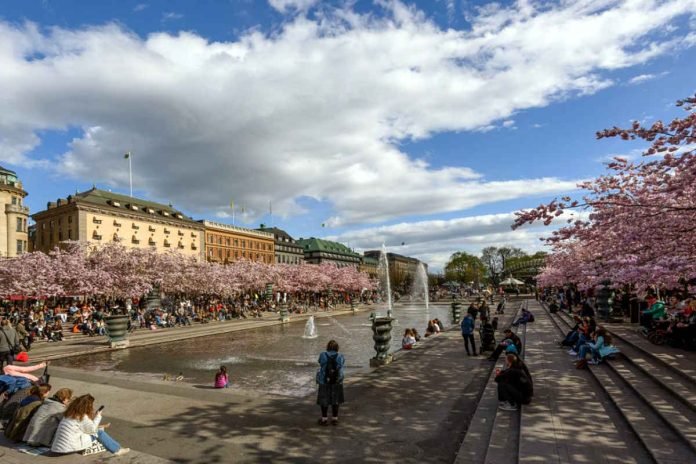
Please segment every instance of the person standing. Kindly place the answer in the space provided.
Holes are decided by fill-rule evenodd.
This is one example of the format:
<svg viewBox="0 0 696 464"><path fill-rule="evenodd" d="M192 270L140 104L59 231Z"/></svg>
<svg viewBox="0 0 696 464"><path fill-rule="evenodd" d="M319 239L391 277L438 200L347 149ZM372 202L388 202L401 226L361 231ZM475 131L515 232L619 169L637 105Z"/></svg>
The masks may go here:
<svg viewBox="0 0 696 464"><path fill-rule="evenodd" d="M321 417L318 423L323 426L328 425L328 407L331 406L332 410L332 425L338 425L338 420L339 406L344 403L344 394L343 387L345 360L343 355L339 353L339 344L334 340L330 340L327 345L326 351L321 353L318 360L320 367L316 375L316 379L318 386L317 404L321 407Z"/></svg>
<svg viewBox="0 0 696 464"><path fill-rule="evenodd" d="M16 331L11 325L9 319L5 318L0 322L0 368L2 368L5 363L9 365L13 364L15 351L19 346L20 341Z"/></svg>
<svg viewBox="0 0 696 464"><path fill-rule="evenodd" d="M475 322L473 317L471 313L467 313L467 315L463 319L461 323L461 330L464 341L466 351L469 356L472 354L470 351L469 344L471 345L471 350L473 353L473 356L477 356L475 343L474 336L474 330Z"/></svg>

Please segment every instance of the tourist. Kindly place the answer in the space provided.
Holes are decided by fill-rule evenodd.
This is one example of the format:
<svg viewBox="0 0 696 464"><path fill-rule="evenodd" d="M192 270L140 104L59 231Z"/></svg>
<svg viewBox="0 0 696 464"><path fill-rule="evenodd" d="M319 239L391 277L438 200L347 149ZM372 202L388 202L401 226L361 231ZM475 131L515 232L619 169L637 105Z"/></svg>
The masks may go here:
<svg viewBox="0 0 696 464"><path fill-rule="evenodd" d="M57 429L51 447L51 452L63 454L79 452L91 447L95 441L101 443L107 450L116 455L122 455L130 452L129 448L124 448L103 430L111 424L100 425L102 418L101 410L94 411L94 397L88 394L77 398L69 404Z"/></svg>
<svg viewBox="0 0 696 464"><path fill-rule="evenodd" d="M214 388L229 388L229 378L226 366L221 366L218 372L216 373L215 377Z"/></svg>
<svg viewBox="0 0 696 464"><path fill-rule="evenodd" d="M421 337L416 328L411 328L412 333L417 343L421 341Z"/></svg>
<svg viewBox="0 0 696 464"><path fill-rule="evenodd" d="M527 309L526 308L522 308L522 313L518 319L512 324L515 328L521 324L525 324L529 322L534 322L534 317L532 313Z"/></svg>
<svg viewBox="0 0 696 464"><path fill-rule="evenodd" d="M513 411L518 409L521 404L529 404L533 393L531 377L526 373L518 356L514 354L507 354L505 357L505 367L496 375L495 380L498 384L498 391L499 409L506 411Z"/></svg>
<svg viewBox="0 0 696 464"><path fill-rule="evenodd" d="M428 320L428 325L425 332L425 335L424 335L426 338L436 334L437 332L435 328L435 325L431 319L429 322Z"/></svg>
<svg viewBox="0 0 696 464"><path fill-rule="evenodd" d="M522 344L520 338L508 328L504 330L504 339L501 341L488 359L488 360L492 361L496 361L498 357L507 347L510 343L514 344L518 352L520 352L522 348Z"/></svg>
<svg viewBox="0 0 696 464"><path fill-rule="evenodd" d="M475 343L474 336L474 330L475 322L471 314L467 312L467 314L462 320L461 325L460 323L462 336L464 340L465 350L470 357L473 351L473 356L477 356ZM471 345L471 352L469 346L469 345Z"/></svg>
<svg viewBox="0 0 696 464"><path fill-rule="evenodd" d="M23 377L28 379L33 382L38 382L39 378L29 373L44 368L47 366L46 361L33 366L26 366L8 365L3 368L3 374L18 377ZM25 352L21 352L15 357L17 362L25 363L29 362L29 355Z"/></svg>
<svg viewBox="0 0 696 464"><path fill-rule="evenodd" d="M648 309L642 312L640 318L640 322L641 326L647 330L651 329L654 325L654 321L664 318L666 314L666 311L664 302L652 298L647 301L655 301L649 307Z"/></svg>
<svg viewBox="0 0 696 464"><path fill-rule="evenodd" d="M492 323L489 322L487 318L482 318L480 331L479 331L481 343L480 353L483 353L485 351L494 351L495 347L495 329ZM497 318L494 317L496 326L497 326Z"/></svg>
<svg viewBox="0 0 696 464"><path fill-rule="evenodd" d="M343 355L339 353L339 344L334 340L330 340L327 345L326 351L321 353L318 360L320 367L316 375L316 380L318 387L317 403L321 409L321 417L319 420L319 424L324 426L328 424L328 407L331 406L332 410L332 425L338 425L338 419L339 407L344 401L344 396L343 385L345 360Z"/></svg>
<svg viewBox="0 0 696 464"><path fill-rule="evenodd" d="M10 365L14 362L14 355L19 347L20 341L16 331L11 325L9 319L5 318L0 321L0 368L5 364Z"/></svg>
<svg viewBox="0 0 696 464"><path fill-rule="evenodd" d="M416 342L416 340L413 334L412 329L408 328L406 328L402 340L402 349L407 350L408 350L412 349Z"/></svg>
<svg viewBox="0 0 696 464"><path fill-rule="evenodd" d="M578 361L586 360L591 364L597 364L604 358L619 352L618 348L612 345L612 339L610 334L602 327L598 327L593 336L594 342L589 342L580 347L578 354Z"/></svg>
<svg viewBox="0 0 696 464"><path fill-rule="evenodd" d="M29 423L37 409L41 406L43 402L48 396L52 386L48 384L42 384L44 385L31 387L30 395L20 402L11 419L5 427L4 432L5 436L11 440L16 441L21 441Z"/></svg>
<svg viewBox="0 0 696 464"><path fill-rule="evenodd" d="M37 410L31 419L22 440L33 446L43 446L50 447L55 433L67 406L71 402L73 391L67 388L60 389L50 398L45 399L43 403Z"/></svg>
<svg viewBox="0 0 696 464"><path fill-rule="evenodd" d="M438 319L437 318L433 320L434 326L437 333L442 332L440 331L444 330L444 326L442 322Z"/></svg>

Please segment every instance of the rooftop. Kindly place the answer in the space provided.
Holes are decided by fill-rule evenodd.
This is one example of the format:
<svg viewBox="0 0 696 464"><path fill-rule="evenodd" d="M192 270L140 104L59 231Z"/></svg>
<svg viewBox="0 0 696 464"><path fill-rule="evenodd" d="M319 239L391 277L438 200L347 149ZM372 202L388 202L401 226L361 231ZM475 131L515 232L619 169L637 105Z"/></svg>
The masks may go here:
<svg viewBox="0 0 696 464"><path fill-rule="evenodd" d="M357 257L361 256L357 253L356 253L346 246L340 243L311 237L307 239L298 239L297 243L303 247L305 251L311 252L312 251L323 251L343 255Z"/></svg>

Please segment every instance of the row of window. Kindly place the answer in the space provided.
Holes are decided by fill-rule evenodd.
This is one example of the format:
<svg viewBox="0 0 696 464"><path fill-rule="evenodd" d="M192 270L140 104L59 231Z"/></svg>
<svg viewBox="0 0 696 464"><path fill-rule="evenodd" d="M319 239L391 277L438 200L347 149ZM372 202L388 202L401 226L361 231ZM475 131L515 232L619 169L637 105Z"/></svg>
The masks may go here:
<svg viewBox="0 0 696 464"><path fill-rule="evenodd" d="M28 251L27 241L25 240L17 240L16 247L17 245L16 251L17 255L19 255L27 251Z"/></svg>
<svg viewBox="0 0 696 464"><path fill-rule="evenodd" d="M62 218L58 218L58 220L56 221L52 221L54 220L49 221L49 229L53 229L57 222L58 227L62 227ZM73 216L68 216L67 218L67 222L68 224L72 224L73 220ZM45 230L46 228L46 222L42 223L41 228Z"/></svg>
<svg viewBox="0 0 696 464"><path fill-rule="evenodd" d="M113 226L119 228L123 227L123 223L118 222L115 218L113 221ZM130 224L133 230L140 230L140 225L134 222ZM93 218L93 223L98 225L102 224L102 220L96 217ZM148 225L148 232L156 232L157 228L152 225ZM178 228L176 232L178 236L183 237L186 233ZM163 232L166 234L171 234L171 230L164 226ZM191 237L196 238L198 234L192 231L191 233Z"/></svg>
<svg viewBox="0 0 696 464"><path fill-rule="evenodd" d="M11 204L17 206L22 206L22 199L21 197L13 196L11 198Z"/></svg>
<svg viewBox="0 0 696 464"><path fill-rule="evenodd" d="M235 260L240 259L247 259L272 263L272 257L267 255L263 255L259 253L254 253L250 250L248 255L246 251L233 250L235 251L229 250L230 249L224 250L221 248L212 248L208 247L208 258L211 260L230 260L234 258Z"/></svg>
<svg viewBox="0 0 696 464"><path fill-rule="evenodd" d="M27 230L27 220L23 218L17 218L16 231L19 232L26 232Z"/></svg>
<svg viewBox="0 0 696 464"><path fill-rule="evenodd" d="M98 233L98 230L93 232L92 239L96 241L101 241L104 237ZM123 242L124 238L119 236L117 233L114 233L112 237L112 241L117 242ZM141 243L141 241L136 235L132 235L130 243L137 245ZM165 238L163 242L163 246L167 248L172 247L172 242ZM157 242L152 238L148 238L148 246L156 246ZM177 248L181 249L185 249L185 246L183 242L179 241L176 246ZM196 244L192 242L191 247L192 250L197 250L198 248Z"/></svg>
<svg viewBox="0 0 696 464"><path fill-rule="evenodd" d="M243 249L247 248L247 241L248 243L248 248L263 251L273 251L273 245L249 239L250 240L240 239L232 239L229 237L224 237L220 235L208 234L208 243L212 244L216 244L220 246L224 245L228 247L232 246L237 247L241 246Z"/></svg>
<svg viewBox="0 0 696 464"><path fill-rule="evenodd" d="M276 261L277 263L288 264L300 264L303 260L303 258L298 256L278 255L276 255Z"/></svg>

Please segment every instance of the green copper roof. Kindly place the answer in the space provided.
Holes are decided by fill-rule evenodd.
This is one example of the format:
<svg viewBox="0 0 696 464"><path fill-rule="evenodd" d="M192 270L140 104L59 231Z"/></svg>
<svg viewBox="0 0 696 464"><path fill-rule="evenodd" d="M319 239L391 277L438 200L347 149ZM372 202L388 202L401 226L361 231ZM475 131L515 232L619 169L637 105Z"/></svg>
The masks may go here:
<svg viewBox="0 0 696 464"><path fill-rule="evenodd" d="M15 176L16 176L16 172L13 171L5 168L1 166L0 167L0 174L9 174Z"/></svg>
<svg viewBox="0 0 696 464"><path fill-rule="evenodd" d="M340 243L321 239L313 238L306 239L300 239L295 242L304 248L304 252L309 252L318 251L343 255L358 257L361 256L354 252L344 245Z"/></svg>

